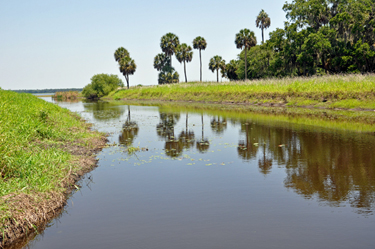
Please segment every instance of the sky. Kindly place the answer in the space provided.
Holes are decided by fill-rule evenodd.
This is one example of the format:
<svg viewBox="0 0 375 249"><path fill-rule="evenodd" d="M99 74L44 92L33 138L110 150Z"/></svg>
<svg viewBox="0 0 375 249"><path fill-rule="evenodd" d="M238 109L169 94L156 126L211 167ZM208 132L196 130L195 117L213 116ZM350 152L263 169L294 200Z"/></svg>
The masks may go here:
<svg viewBox="0 0 375 249"><path fill-rule="evenodd" d="M216 74L208 69L209 59L218 54L227 62L238 57L239 51L234 42L236 33L245 28L254 31L259 45L261 41L261 30L255 26L255 18L263 8L271 19L271 27L265 31L265 39L268 39L268 34L278 28L284 28L285 12L281 9L286 0L265 0L261 1L243 0L192 0L188 1L170 0L140 0L134 1L124 0L120 1L110 0L103 1L95 0L0 0L0 88L7 90L28 89L81 88L90 83L90 79L93 75L102 73L118 75L126 84L125 79L119 71L117 63L114 59L114 52L119 47L125 47L137 64L137 69L134 75L130 76L130 86L139 85L157 85L158 72L153 67L154 57L161 52L160 39L165 34L171 32L178 36L181 43L186 43L191 46L195 37L202 36L207 40L207 48L202 53L203 81L216 81ZM188 81L199 81L199 50L194 50L193 59L186 67ZM180 81L184 81L184 68L173 56L172 65L180 75Z"/></svg>

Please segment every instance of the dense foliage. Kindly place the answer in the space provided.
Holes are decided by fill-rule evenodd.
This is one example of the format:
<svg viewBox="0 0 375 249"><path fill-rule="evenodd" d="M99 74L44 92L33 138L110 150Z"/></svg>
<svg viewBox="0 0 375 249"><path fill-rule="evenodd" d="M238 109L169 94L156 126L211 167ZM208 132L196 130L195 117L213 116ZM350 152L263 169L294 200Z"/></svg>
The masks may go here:
<svg viewBox="0 0 375 249"><path fill-rule="evenodd" d="M294 0L290 3L286 3L283 7L288 21L283 29L279 28L269 34L269 40L262 44L251 48L247 55L247 75L248 79L257 78L291 76L301 76L320 75L330 73L359 73L374 72L375 66L375 0ZM245 56L243 51L239 57L240 64L237 73L240 79L245 78Z"/></svg>
<svg viewBox="0 0 375 249"><path fill-rule="evenodd" d="M119 87L123 87L124 85L121 79L119 79L117 75L99 74L95 75L91 78L91 83L87 85L83 88L82 95L87 98L90 99L94 99L102 97L109 94L112 91L118 88Z"/></svg>

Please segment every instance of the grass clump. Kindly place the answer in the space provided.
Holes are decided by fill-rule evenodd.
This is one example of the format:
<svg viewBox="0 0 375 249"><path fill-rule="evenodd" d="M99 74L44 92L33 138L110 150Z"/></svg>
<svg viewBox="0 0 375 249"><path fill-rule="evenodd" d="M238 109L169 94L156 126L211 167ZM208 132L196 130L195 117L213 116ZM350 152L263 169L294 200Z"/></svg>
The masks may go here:
<svg viewBox="0 0 375 249"><path fill-rule="evenodd" d="M22 200L33 200L29 206L37 208L37 203L43 203L54 196L63 199L62 195L67 191L67 179L73 174L81 170L79 161L83 158L66 148L83 148L89 145L94 149L93 141L103 139L103 134L89 131L89 126L77 115L58 106L40 99L30 94L20 94L9 91L0 90L0 232L0 248L6 239L12 240L15 235L9 235L9 227L14 230L14 222L23 225L25 215L22 204Z"/></svg>
<svg viewBox="0 0 375 249"><path fill-rule="evenodd" d="M80 97L80 93L76 91L69 91L65 92L57 92L51 97L57 100L75 100L79 98Z"/></svg>
<svg viewBox="0 0 375 249"><path fill-rule="evenodd" d="M279 104L293 106L309 105L318 107L335 108L375 108L375 105L371 104L375 99L375 74L362 75L356 74L354 75L338 75L315 77L303 77L276 79L215 83L211 82L199 83L194 82L169 85L142 87L133 88L128 90L120 90L112 92L109 96L113 99L132 99L155 100L173 101L177 100L190 101L246 103L257 104L262 103Z"/></svg>

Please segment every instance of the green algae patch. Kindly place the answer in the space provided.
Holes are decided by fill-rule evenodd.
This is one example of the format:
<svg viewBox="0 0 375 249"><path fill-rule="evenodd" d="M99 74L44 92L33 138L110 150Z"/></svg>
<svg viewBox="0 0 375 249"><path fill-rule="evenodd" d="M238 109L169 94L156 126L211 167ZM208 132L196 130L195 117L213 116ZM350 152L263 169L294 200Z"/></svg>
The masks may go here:
<svg viewBox="0 0 375 249"><path fill-rule="evenodd" d="M53 216L65 204L67 192L73 188L75 183L81 175L94 167L96 162L94 154L103 147L106 141L104 134L90 130L90 126L76 114L58 106L40 99L30 94L20 94L9 91L0 90L0 234L0 247L13 242L33 230Z"/></svg>

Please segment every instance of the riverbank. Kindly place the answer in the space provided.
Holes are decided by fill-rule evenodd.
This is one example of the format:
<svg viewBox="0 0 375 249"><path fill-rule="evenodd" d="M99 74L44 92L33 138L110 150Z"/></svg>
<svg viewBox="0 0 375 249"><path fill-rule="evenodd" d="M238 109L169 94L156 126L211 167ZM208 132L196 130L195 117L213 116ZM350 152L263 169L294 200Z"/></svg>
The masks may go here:
<svg viewBox="0 0 375 249"><path fill-rule="evenodd" d="M196 83L196 82L154 86L134 87L127 90L119 90L111 92L105 99L122 100L152 100L175 101L189 101L211 103L236 103L265 106L278 106L339 109L375 110L375 74L370 74L364 75L356 74L354 75L337 75L317 77L302 77L262 80L256 80L244 82L228 82L218 83L214 82Z"/></svg>
<svg viewBox="0 0 375 249"><path fill-rule="evenodd" d="M33 232L40 226L59 213L66 202L67 195L75 189L80 188L76 184L83 174L93 169L96 165L95 153L105 146L106 138L104 134L90 130L90 124L88 124L77 115L52 103L48 103L30 94L19 94L9 91L0 90L0 221L0 247L6 246Z"/></svg>

